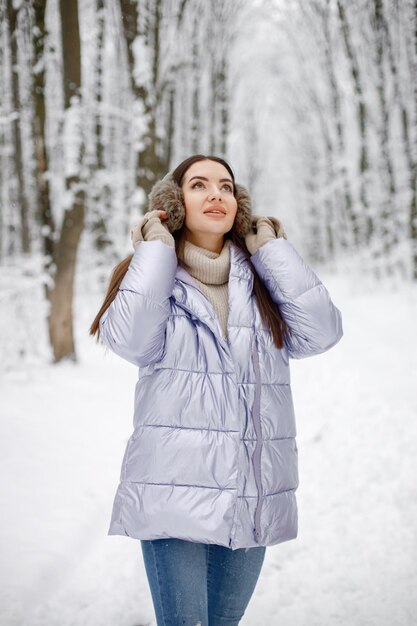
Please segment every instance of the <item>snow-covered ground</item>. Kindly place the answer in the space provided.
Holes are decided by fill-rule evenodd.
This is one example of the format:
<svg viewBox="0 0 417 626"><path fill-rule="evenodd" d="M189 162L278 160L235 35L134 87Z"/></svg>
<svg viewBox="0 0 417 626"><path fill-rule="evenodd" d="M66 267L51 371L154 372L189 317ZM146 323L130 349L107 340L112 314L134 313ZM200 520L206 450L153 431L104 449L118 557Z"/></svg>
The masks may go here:
<svg viewBox="0 0 417 626"><path fill-rule="evenodd" d="M292 363L293 392L297 417L300 464L299 511L299 537L294 541L270 547L253 597L241 625L246 626L411 626L417 623L417 287L354 289L352 280L321 276L342 312L345 334L341 342L327 354ZM87 328L100 304L100 294L86 295L85 284L76 302L79 363L20 368L3 376L1 387L0 451L1 517L0 623L4 626L154 626L153 610L138 540L106 535L125 445L130 436L136 368L103 349L87 336Z"/></svg>

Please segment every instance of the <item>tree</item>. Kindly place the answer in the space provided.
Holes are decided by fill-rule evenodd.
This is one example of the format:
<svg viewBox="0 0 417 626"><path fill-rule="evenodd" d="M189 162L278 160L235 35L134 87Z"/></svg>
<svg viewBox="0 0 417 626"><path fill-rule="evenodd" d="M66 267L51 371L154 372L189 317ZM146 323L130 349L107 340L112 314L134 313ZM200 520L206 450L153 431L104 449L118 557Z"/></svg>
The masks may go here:
<svg viewBox="0 0 417 626"><path fill-rule="evenodd" d="M19 71L18 36L18 12L25 10L21 8L18 9L14 7L12 0L7 0L7 13L11 44L12 84L13 112L14 163L15 168L17 188L16 193L16 204L19 208L20 224L20 232L21 248L24 253L30 253L29 212L29 208L27 197L23 172L24 168L23 162L20 119L20 114L21 106L19 88Z"/></svg>
<svg viewBox="0 0 417 626"><path fill-rule="evenodd" d="M35 0L33 4L35 28L33 34L33 45L34 49L33 64L33 93L34 115L34 133L37 188L37 208L38 220L42 227L41 228L43 247L45 274L51 274L54 256L54 232L55 228L50 201L49 184L47 176L48 166L48 157L46 147L45 112L45 58L44 51L47 34L46 32L45 19L46 0ZM46 295L49 299L49 285L45 284Z"/></svg>
<svg viewBox="0 0 417 626"><path fill-rule="evenodd" d="M413 152L410 151L409 168L410 166L410 178L411 196L409 216L409 226L412 255L412 273L413 279L417 281L417 77L417 1L414 0L413 13L413 19L411 23L414 25L412 36L412 40L414 43L412 50L412 61L411 66L413 71L414 81L414 97L413 101L414 125L414 139Z"/></svg>
<svg viewBox="0 0 417 626"><path fill-rule="evenodd" d="M121 0L121 7L125 37L128 51L129 70L132 78L132 90L136 100L142 104L143 110L143 115L146 120L146 128L141 140L141 147L138 153L137 166L137 186L142 189L147 197L153 185L168 169L170 149L167 140L167 134L163 132L164 123L161 130L161 118L165 117L165 123L169 120L162 114L165 97L168 91L169 84L161 74L162 61L161 44L163 25L164 10L167 4L164 0L156 0L151 3L145 0ZM142 55L138 62L144 68L138 77L136 60L133 49L134 42L139 45ZM169 106L173 107L173 101Z"/></svg>
<svg viewBox="0 0 417 626"><path fill-rule="evenodd" d="M48 288L48 297L50 301L50 312L48 321L49 333L55 362L65 359L76 360L73 330L72 304L77 251L84 224L84 187L82 179L82 131L80 86L81 88L81 58L77 0L60 0L60 8L62 28L63 70L63 83L65 104L64 123L64 146L66 150L65 177L68 201L64 212L60 232L57 232L53 240L53 248L52 287Z"/></svg>
<svg viewBox="0 0 417 626"><path fill-rule="evenodd" d="M362 74L355 49L352 40L352 30L347 16L345 0L337 0L337 7L343 40L350 69L351 77L356 98L356 111L360 140L360 146L359 165L358 169L360 178L360 197L363 219L363 225L361 231L361 235L362 243L366 244L370 242L374 227L373 220L370 213L368 193L370 164L369 160L368 131L368 110L365 98Z"/></svg>

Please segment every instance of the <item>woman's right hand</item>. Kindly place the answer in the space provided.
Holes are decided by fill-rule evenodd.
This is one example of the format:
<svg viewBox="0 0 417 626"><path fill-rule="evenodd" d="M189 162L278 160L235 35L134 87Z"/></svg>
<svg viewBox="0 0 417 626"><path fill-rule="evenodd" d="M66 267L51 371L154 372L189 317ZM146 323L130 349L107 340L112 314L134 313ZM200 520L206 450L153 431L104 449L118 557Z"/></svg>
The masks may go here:
<svg viewBox="0 0 417 626"><path fill-rule="evenodd" d="M141 219L132 226L131 231L131 238L134 249L142 241L147 241L160 240L170 246L175 247L175 240L164 223L168 218L167 212L162 210L152 210L143 215Z"/></svg>
<svg viewBox="0 0 417 626"><path fill-rule="evenodd" d="M258 249L265 243L271 240L281 237L288 239L282 224L277 218L254 215L252 217L251 231L245 235L245 240L246 246L251 255L255 254Z"/></svg>

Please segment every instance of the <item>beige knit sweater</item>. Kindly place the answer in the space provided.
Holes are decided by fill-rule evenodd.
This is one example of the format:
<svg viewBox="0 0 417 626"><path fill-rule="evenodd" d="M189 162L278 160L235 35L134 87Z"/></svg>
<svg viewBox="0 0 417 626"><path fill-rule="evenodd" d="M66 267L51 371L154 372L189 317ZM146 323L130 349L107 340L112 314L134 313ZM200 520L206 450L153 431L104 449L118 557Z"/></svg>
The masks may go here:
<svg viewBox="0 0 417 626"><path fill-rule="evenodd" d="M183 259L189 267L188 271L195 280L200 288L212 304L221 326L225 338L227 339L228 300L228 284L230 269L230 240L225 239L224 245L220 254L211 251L197 246L188 241L185 242ZM134 224L131 230L131 238L135 248L142 241L149 241L158 239L169 245L175 247L175 240L171 234L160 219L157 211L150 211ZM281 224L276 218L257 217L257 232L247 236L246 244L251 254L255 253L261 245L277 237L286 236Z"/></svg>
<svg viewBox="0 0 417 626"><path fill-rule="evenodd" d="M200 288L205 294L212 304L219 320L225 338L227 338L228 298L228 284L230 269L230 240L225 240L224 245L220 254L211 251L197 246L188 241L185 242L183 259L190 269L188 271L198 284Z"/></svg>

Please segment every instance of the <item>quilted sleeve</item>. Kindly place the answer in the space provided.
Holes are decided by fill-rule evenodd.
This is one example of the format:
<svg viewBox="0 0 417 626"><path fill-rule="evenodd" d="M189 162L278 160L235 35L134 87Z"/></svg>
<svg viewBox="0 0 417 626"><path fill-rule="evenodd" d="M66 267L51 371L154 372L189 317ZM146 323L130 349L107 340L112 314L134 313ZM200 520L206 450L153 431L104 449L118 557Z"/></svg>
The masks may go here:
<svg viewBox="0 0 417 626"><path fill-rule="evenodd" d="M159 240L143 241L136 248L128 269L121 283L116 297L100 319L100 338L110 349L123 358L139 366L145 366L157 361L162 357L165 343L165 331L170 309L170 297L173 291L177 260L175 249Z"/></svg>
<svg viewBox="0 0 417 626"><path fill-rule="evenodd" d="M258 274L270 293L289 329L285 340L289 355L294 358L302 358L321 353L329 349L339 341L343 335L342 320L341 313L332 301L328 292L315 273L308 266L289 241L283 238L277 238L266 243L250 258Z"/></svg>

